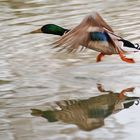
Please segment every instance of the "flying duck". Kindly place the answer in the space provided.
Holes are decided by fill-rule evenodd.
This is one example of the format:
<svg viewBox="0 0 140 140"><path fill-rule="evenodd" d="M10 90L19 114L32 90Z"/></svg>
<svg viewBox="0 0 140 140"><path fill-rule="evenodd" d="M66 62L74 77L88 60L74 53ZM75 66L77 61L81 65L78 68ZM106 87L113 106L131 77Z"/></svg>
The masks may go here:
<svg viewBox="0 0 140 140"><path fill-rule="evenodd" d="M61 36L60 38L53 43L55 49L56 48L60 48L59 51L66 50L70 53L71 52L75 52L79 50L81 51L85 48L87 48L100 52L96 59L97 63L101 61L103 56L106 55L118 54L122 61L129 62L127 63L132 63L136 62L133 59L124 57L126 56L124 55L131 52L139 52L140 48L138 45L136 46L132 43L130 41L126 40L119 36L115 34L113 30L98 13L92 13L84 18L82 22L78 25L72 29L66 29L57 25L53 24L47 24L43 26L41 27L43 28L30 32L33 33L41 33L52 34Z"/></svg>

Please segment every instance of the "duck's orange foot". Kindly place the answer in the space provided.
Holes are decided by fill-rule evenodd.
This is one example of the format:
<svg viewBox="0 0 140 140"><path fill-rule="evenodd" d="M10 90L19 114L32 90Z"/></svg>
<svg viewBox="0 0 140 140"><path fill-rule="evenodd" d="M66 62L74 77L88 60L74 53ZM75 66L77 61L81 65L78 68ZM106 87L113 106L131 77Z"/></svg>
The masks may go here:
<svg viewBox="0 0 140 140"><path fill-rule="evenodd" d="M134 60L130 58L127 58L120 52L119 51L119 55L122 61L124 61L128 63L135 63L135 61Z"/></svg>
<svg viewBox="0 0 140 140"><path fill-rule="evenodd" d="M122 60L128 63L135 63L135 61L133 59L124 57L123 60L121 57Z"/></svg>
<svg viewBox="0 0 140 140"><path fill-rule="evenodd" d="M102 59L102 58L104 55L105 54L101 53L97 56L96 61L96 62L100 62Z"/></svg>
<svg viewBox="0 0 140 140"><path fill-rule="evenodd" d="M133 87L129 88L123 90L118 94L118 98L121 99L124 97L126 92L133 92L135 88Z"/></svg>

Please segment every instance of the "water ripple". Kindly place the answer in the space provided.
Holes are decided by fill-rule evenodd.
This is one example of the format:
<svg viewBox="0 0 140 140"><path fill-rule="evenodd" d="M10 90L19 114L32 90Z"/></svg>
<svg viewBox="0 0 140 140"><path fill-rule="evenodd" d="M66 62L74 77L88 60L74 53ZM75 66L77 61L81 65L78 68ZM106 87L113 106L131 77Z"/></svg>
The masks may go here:
<svg viewBox="0 0 140 140"><path fill-rule="evenodd" d="M140 136L138 131L140 114L138 110L139 106L121 113L115 114L107 119L104 127L89 133L79 130L75 125L67 125L61 122L51 124L40 118L41 119L30 116L30 108L49 108L54 101L76 99L86 99L99 94L96 87L96 83L101 83L108 89L118 91L125 88L132 87L136 87L136 89L131 96L135 95L140 96L139 91L140 84L139 59L139 52L134 57L137 63L132 65L121 62L117 56L106 56L103 62L97 64L95 61L97 53L91 50L78 54L71 54L57 53L51 48L50 44L57 38L52 35L46 35L42 34L34 35L26 34L33 30L39 28L43 25L48 23L52 23L60 25L66 28L72 28L82 20L84 16L94 11L98 11L117 33L127 39L135 43L140 43L139 39L140 33L140 9L139 11L140 4L139 0L129 1L131 0L117 0L110 0L106 1L98 0L82 0L78 1L74 0L23 0L0 0L0 29L1 33L0 40L0 105L1 109L0 114L0 139L13 140L17 139L24 140L32 139L43 140L47 137L48 140L69 139L75 140L80 139L84 140L91 139L124 139L138 139ZM133 126L135 129L131 131Z"/></svg>

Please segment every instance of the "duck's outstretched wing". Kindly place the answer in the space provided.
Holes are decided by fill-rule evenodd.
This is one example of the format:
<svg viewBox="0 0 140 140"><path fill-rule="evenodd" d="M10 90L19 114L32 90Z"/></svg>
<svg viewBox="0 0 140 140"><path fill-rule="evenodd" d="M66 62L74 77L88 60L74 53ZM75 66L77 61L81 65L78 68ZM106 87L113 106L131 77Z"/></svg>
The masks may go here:
<svg viewBox="0 0 140 140"><path fill-rule="evenodd" d="M112 32L115 32L113 30L105 21L99 14L100 13L96 13L95 16L95 20L99 25L100 26L105 28L109 31Z"/></svg>
<svg viewBox="0 0 140 140"><path fill-rule="evenodd" d="M52 44L54 44L54 48L60 47L62 48L58 51L61 51L65 49L69 52L75 52L80 46L84 46L84 47L92 49L90 43L91 39L90 34L90 32L105 32L109 31L109 32L113 33L113 31L111 27L106 23L98 13L94 13L94 14L89 15L83 19L83 21L77 26L73 29L69 31L69 32L65 34L57 41ZM113 45L111 46L115 46L115 44L109 35L110 39L110 43ZM92 45L93 47L93 43L92 41Z"/></svg>

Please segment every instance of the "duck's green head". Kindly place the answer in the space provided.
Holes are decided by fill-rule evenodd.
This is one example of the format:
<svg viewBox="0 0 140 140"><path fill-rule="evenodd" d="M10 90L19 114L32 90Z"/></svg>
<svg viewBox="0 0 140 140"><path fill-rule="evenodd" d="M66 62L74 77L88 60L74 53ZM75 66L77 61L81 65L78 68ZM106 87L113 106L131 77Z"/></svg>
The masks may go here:
<svg viewBox="0 0 140 140"><path fill-rule="evenodd" d="M61 36L65 33L69 31L68 29L65 29L57 25L53 24L47 24L43 26L42 25L41 29L36 30L31 32L32 33L44 33L49 34L60 35Z"/></svg>

